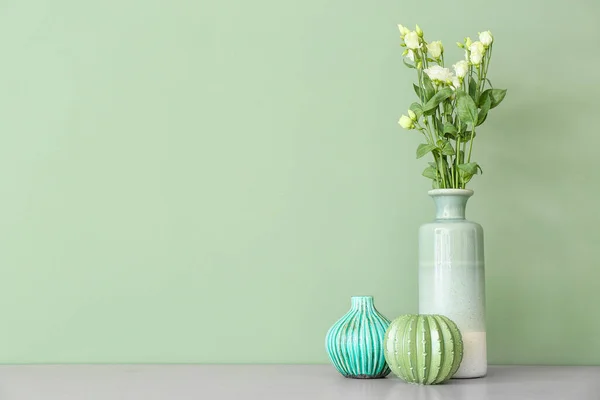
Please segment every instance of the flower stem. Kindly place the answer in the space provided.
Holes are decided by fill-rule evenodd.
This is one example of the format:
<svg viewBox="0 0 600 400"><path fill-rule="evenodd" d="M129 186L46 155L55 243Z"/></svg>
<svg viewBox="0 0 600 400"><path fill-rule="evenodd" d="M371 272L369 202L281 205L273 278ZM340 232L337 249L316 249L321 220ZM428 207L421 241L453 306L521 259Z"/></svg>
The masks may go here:
<svg viewBox="0 0 600 400"><path fill-rule="evenodd" d="M425 104L424 103L424 96L423 89L424 87L422 75L423 74L421 70L419 69L417 70L418 74L418 79L420 90L420 96L421 105Z"/></svg>
<svg viewBox="0 0 600 400"><path fill-rule="evenodd" d="M456 151L457 153L455 159L455 165L454 169L455 177L454 175L455 183L455 187L458 188L459 186L459 175L458 166L460 162L460 136L457 136L456 145Z"/></svg>
<svg viewBox="0 0 600 400"><path fill-rule="evenodd" d="M462 156L459 161L460 161L461 165L464 161L464 156L466 153L466 144L467 144L466 140L463 144L463 151ZM463 183L461 178L461 184L459 188L465 188L465 186L464 181Z"/></svg>
<svg viewBox="0 0 600 400"><path fill-rule="evenodd" d="M444 156L442 155L441 154L438 160L438 170L439 170L442 177L442 180L443 188L447 188L446 177L446 172L443 164L443 160Z"/></svg>
<svg viewBox="0 0 600 400"><path fill-rule="evenodd" d="M439 173L439 168L438 159L434 151L433 155L436 166L438 166L438 171L436 171L436 181L438 188L440 188Z"/></svg>
<svg viewBox="0 0 600 400"><path fill-rule="evenodd" d="M469 150L468 154L467 163L470 163L473 141L475 133L475 124L473 124L471 135L470 143L469 146Z"/></svg>

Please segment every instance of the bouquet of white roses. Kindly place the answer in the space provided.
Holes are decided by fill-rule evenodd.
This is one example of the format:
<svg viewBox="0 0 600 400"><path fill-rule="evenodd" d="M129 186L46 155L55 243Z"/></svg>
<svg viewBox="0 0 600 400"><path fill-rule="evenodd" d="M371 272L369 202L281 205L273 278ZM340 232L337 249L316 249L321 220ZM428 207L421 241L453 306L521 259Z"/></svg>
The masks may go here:
<svg viewBox="0 0 600 400"><path fill-rule="evenodd" d="M420 101L411 104L407 114L400 118L399 123L403 128L419 130L424 136L426 141L417 147L417 159L432 152L433 160L422 174L432 180L434 188L464 188L474 175L481 171L480 166L471 160L472 150L477 127L485 121L490 110L499 105L506 95L506 90L492 88L491 82L487 77L494 39L489 31L480 33L477 42L465 37L463 44L458 41L457 46L465 50L465 58L453 65L454 73L444 66L444 48L441 41L427 42L418 24L413 32L402 25L398 25L402 41L401 46L406 48L403 54L405 65L416 70L419 84L412 84Z"/></svg>

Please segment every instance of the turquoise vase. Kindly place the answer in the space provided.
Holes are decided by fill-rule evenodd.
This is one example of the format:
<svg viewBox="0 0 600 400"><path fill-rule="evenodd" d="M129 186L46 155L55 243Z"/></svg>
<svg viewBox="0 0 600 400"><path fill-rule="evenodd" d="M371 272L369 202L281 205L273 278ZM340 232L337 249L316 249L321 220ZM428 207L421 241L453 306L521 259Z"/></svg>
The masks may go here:
<svg viewBox="0 0 600 400"><path fill-rule="evenodd" d="M372 296L353 296L351 300L351 309L329 329L326 338L326 349L331 362L344 377L362 379L383 378L389 374L390 370L386 363L383 344L386 330L391 322L375 309Z"/></svg>
<svg viewBox="0 0 600 400"><path fill-rule="evenodd" d="M464 350L462 362L454 378L473 378L485 376L487 371L485 314L485 285L483 231L480 225L465 218L465 210L468 199L473 195L473 191L462 189L436 189L429 192L435 203L436 209L436 221L422 225L419 232L419 314L438 314L446 316L456 323L462 335Z"/></svg>

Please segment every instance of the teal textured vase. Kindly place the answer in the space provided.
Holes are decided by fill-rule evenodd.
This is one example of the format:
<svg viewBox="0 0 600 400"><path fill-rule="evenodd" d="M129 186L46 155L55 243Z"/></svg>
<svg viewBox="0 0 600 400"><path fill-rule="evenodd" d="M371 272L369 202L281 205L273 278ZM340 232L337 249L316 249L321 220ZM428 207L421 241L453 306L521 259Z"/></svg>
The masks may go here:
<svg viewBox="0 0 600 400"><path fill-rule="evenodd" d="M441 314L453 320L461 331L464 348L464 356L460 367L454 378L474 378L486 375L487 369L485 316L485 288L483 231L480 225L465 219L465 210L468 199L473 195L473 191L461 189L436 189L428 192L435 202L436 210L436 221L422 225L419 232L419 314Z"/></svg>
<svg viewBox="0 0 600 400"><path fill-rule="evenodd" d="M386 361L393 372L399 377L407 382L423 384L438 384L447 381L457 372L463 356L463 345L460 332L455 323L446 317L439 315L403 315L393 321L386 332L384 344Z"/></svg>
<svg viewBox="0 0 600 400"><path fill-rule="evenodd" d="M391 322L375 309L372 296L354 296L351 300L351 309L329 329L326 338L326 349L331 362L344 377L365 379L374 378L383 378L391 372L385 361L383 344L385 332Z"/></svg>

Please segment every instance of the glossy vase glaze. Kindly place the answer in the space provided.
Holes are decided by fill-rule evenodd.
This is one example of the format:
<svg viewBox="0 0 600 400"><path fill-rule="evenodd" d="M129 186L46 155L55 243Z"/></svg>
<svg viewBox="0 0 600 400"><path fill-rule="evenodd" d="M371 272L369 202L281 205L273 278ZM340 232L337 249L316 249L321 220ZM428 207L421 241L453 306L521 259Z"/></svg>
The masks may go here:
<svg viewBox="0 0 600 400"><path fill-rule="evenodd" d="M421 226L419 232L419 314L442 314L454 321L460 330L462 336L464 351L462 362L454 378L473 378L485 376L487 371L485 312L485 286L483 232L481 225L464 219L467 200L473 195L473 191L462 189L436 189L428 192L435 202L436 210L436 221Z"/></svg>
<svg viewBox="0 0 600 400"><path fill-rule="evenodd" d="M375 309L372 296L353 296L351 300L351 309L329 329L326 338L326 349L331 362L344 377L365 379L374 378L382 378L389 374L390 370L385 361L383 342L386 330L391 322Z"/></svg>

